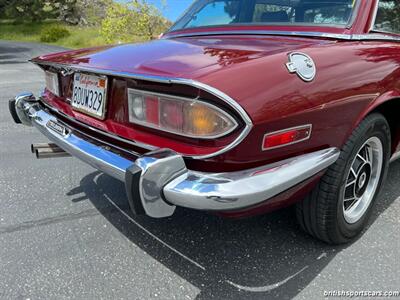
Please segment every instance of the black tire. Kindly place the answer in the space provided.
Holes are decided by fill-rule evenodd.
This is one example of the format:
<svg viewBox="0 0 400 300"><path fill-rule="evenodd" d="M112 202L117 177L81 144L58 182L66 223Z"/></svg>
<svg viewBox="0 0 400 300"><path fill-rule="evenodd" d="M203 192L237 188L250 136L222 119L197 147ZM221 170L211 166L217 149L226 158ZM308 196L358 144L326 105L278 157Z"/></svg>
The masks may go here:
<svg viewBox="0 0 400 300"><path fill-rule="evenodd" d="M373 113L365 118L353 132L341 151L339 158L332 166L330 166L314 190L301 202L296 205L296 215L302 229L314 237L330 244L343 244L351 241L359 235L365 227L371 213L371 209L380 191L387 174L391 150L391 139L390 128L388 123L384 116L378 113ZM383 161L378 186L370 203L368 208L362 216L357 222L351 224L346 221L343 210L344 192L347 178L356 156L365 143L372 137L376 137L381 141L383 148Z"/></svg>

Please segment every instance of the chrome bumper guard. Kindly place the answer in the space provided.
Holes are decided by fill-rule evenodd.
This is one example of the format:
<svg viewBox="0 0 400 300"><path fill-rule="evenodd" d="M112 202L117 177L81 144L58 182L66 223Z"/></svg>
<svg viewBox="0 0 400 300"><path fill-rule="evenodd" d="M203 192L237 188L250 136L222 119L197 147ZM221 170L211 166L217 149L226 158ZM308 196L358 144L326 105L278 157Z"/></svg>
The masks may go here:
<svg viewBox="0 0 400 300"><path fill-rule="evenodd" d="M16 122L35 127L54 143L67 152L103 172L125 182L129 202L134 212L156 218L168 217L174 213L176 206L209 211L227 211L238 210L253 206L265 201L308 179L333 164L339 158L339 150L335 148L330 148L256 168L242 171L219 173L206 173L188 170L182 156L169 149L161 149L146 153L135 160L129 160L103 147L93 144L74 133L74 129L67 126L44 108L38 99L29 93L21 95L10 101L10 112Z"/></svg>

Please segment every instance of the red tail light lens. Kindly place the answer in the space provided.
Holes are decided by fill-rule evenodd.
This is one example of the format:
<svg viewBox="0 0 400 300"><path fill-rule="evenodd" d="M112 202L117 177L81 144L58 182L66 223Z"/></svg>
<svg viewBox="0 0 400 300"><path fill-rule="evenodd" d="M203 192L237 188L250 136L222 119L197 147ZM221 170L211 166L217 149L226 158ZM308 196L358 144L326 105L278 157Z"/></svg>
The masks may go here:
<svg viewBox="0 0 400 300"><path fill-rule="evenodd" d="M169 101L164 99L160 99L160 119L159 117L161 128L175 132L183 132L183 126L184 118L183 109L184 103L177 101Z"/></svg>
<svg viewBox="0 0 400 300"><path fill-rule="evenodd" d="M298 127L284 130L267 134L264 136L262 148L264 150L268 150L277 148L293 144L307 140L311 137L312 125L306 125Z"/></svg>
<svg viewBox="0 0 400 300"><path fill-rule="evenodd" d="M220 137L228 134L234 130L238 125L234 118L219 108L203 101L147 92L137 90L129 89L128 94L129 118L129 122L189 137L210 139Z"/></svg>
<svg viewBox="0 0 400 300"><path fill-rule="evenodd" d="M147 97L146 100L146 121L157 126L159 125L159 103L158 98L154 97Z"/></svg>

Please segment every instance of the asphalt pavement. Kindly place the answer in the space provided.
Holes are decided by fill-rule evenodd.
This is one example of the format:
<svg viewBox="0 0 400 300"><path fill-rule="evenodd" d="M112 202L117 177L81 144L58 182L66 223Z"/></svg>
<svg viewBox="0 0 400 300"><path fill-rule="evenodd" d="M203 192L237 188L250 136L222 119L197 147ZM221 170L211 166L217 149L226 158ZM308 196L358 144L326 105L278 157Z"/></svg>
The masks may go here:
<svg viewBox="0 0 400 300"><path fill-rule="evenodd" d="M122 183L87 166L73 158L36 160L30 152L31 143L47 141L35 129L14 124L8 110L8 100L21 91L40 92L44 84L44 77L41 70L26 61L33 56L63 50L57 47L35 44L0 41L0 299L275 299L322 299L326 291L400 291L400 161L391 165L387 182L378 200L368 230L354 243L346 246L334 247L318 242L302 232L296 223L293 210L287 209L267 215L241 220L228 220L210 214L181 209L172 217L160 220L131 216Z"/></svg>

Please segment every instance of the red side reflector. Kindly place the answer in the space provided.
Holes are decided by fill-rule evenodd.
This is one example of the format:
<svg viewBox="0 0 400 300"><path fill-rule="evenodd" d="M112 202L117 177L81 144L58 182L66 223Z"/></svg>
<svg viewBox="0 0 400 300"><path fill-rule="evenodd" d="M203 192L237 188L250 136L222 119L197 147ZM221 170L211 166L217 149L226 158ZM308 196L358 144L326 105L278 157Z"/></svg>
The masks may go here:
<svg viewBox="0 0 400 300"><path fill-rule="evenodd" d="M263 141L262 150L268 150L285 146L307 140L311 137L312 125L299 126L301 127L292 128L281 131L270 133L265 135Z"/></svg>

